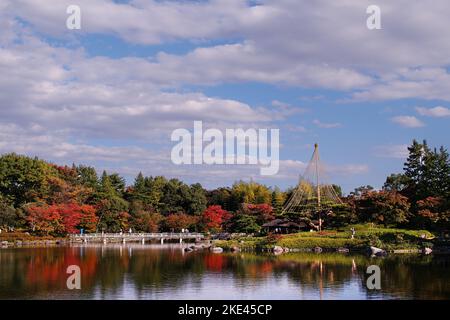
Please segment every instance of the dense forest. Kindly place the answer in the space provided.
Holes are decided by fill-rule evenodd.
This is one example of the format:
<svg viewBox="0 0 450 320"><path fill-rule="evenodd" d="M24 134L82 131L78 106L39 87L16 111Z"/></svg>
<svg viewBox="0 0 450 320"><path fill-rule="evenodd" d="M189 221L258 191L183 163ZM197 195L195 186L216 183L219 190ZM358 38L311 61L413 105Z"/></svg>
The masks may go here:
<svg viewBox="0 0 450 320"><path fill-rule="evenodd" d="M132 185L127 186L124 178L117 174L104 172L99 176L94 168L82 165L60 166L38 159L10 153L0 156L0 228L7 230L21 229L40 235L62 236L69 233L105 231L110 232L129 231L138 232L179 231L183 229L206 232L219 232L223 231L252 233L259 232L264 223L282 216L282 208L293 189L282 191L278 188L270 188L259 183L238 181L231 187L223 187L206 191L199 183L188 185L177 179L167 179L161 176L147 177L140 172ZM428 229L438 231L450 229L450 166L449 155L446 148L432 149L424 142L413 141L402 173L398 173L388 176L382 190L375 190L370 185L357 188L347 196L343 196L338 185L334 187L342 198L344 205L337 206L330 217L325 221L325 227L331 228L356 223L371 222L388 226ZM301 215L288 218L299 221L311 218Z"/></svg>

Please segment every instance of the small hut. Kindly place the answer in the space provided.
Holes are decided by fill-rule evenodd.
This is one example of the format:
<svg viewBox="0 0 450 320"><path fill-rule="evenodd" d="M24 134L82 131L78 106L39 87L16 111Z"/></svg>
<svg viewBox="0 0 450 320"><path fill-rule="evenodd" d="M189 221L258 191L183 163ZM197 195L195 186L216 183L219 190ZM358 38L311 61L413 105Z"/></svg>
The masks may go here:
<svg viewBox="0 0 450 320"><path fill-rule="evenodd" d="M309 228L306 223L302 222L298 223L293 222L288 219L275 219L262 225L263 229L268 233L277 233L286 234L296 232L307 229L309 230Z"/></svg>

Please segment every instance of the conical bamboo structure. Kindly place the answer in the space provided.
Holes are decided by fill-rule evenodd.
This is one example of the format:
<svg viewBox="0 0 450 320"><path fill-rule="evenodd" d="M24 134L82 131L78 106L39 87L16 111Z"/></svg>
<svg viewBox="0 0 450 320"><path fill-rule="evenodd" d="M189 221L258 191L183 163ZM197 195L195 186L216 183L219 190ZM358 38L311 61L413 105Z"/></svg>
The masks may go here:
<svg viewBox="0 0 450 320"><path fill-rule="evenodd" d="M332 184L326 183L326 175L325 168L321 163L318 148L318 144L315 144L314 152L306 168L304 173L301 177L298 186L293 192L291 196L284 206L282 213L288 216L296 215L301 216L312 216L317 215L318 221L318 231L322 229L322 221L323 216L331 212L333 206L343 204Z"/></svg>

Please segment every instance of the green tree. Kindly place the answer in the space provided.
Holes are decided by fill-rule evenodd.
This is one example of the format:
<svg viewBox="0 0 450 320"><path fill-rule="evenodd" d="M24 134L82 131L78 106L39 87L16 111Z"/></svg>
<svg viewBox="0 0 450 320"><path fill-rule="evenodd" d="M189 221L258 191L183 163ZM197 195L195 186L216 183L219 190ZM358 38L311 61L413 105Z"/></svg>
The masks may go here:
<svg viewBox="0 0 450 320"><path fill-rule="evenodd" d="M272 199L271 203L275 214L277 216L281 215L284 203L285 203L286 199L286 194L283 192L277 187L276 187L272 193Z"/></svg>
<svg viewBox="0 0 450 320"><path fill-rule="evenodd" d="M17 227L25 223L25 221L22 216L21 218L18 214L17 210L13 207L5 202L3 202L0 196L0 228L5 227Z"/></svg>
<svg viewBox="0 0 450 320"><path fill-rule="evenodd" d="M367 186L362 186L355 188L353 192L350 192L350 195L352 195L356 197L361 197L365 195L374 190L374 188L370 185L365 185Z"/></svg>
<svg viewBox="0 0 450 320"><path fill-rule="evenodd" d="M255 233L259 232L261 228L258 224L257 221L257 217L245 214L238 213L231 218L228 229L234 231L232 232L245 233Z"/></svg>
<svg viewBox="0 0 450 320"><path fill-rule="evenodd" d="M81 165L79 165L76 169L77 173L78 183L95 191L97 191L99 187L98 178L97 172L96 172L95 168Z"/></svg>
<svg viewBox="0 0 450 320"><path fill-rule="evenodd" d="M233 184L231 192L234 210L237 210L241 204L245 203L252 204L271 204L272 200L272 194L269 188L261 184L252 181L250 182L239 181Z"/></svg>
<svg viewBox="0 0 450 320"><path fill-rule="evenodd" d="M391 174L391 175L387 177L382 189L386 191L392 191L401 192L405 190L408 186L410 182L409 183L409 178L404 174Z"/></svg>
<svg viewBox="0 0 450 320"><path fill-rule="evenodd" d="M17 208L27 203L39 201L45 197L48 192L48 177L58 175L57 171L54 167L43 161L36 158L32 158L11 153L0 157L0 192L3 196L5 201L12 204Z"/></svg>
<svg viewBox="0 0 450 320"><path fill-rule="evenodd" d="M186 212L193 215L200 215L204 212L207 207L207 203L206 192L201 185L202 184L197 183L190 186L190 195L188 201L188 207L186 208Z"/></svg>

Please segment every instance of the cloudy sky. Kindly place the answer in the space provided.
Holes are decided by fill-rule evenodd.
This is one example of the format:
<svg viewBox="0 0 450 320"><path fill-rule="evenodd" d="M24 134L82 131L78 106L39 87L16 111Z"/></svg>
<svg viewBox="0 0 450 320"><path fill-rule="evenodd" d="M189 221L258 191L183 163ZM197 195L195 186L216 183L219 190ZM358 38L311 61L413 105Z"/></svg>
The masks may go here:
<svg viewBox="0 0 450 320"><path fill-rule="evenodd" d="M261 0L163 1L141 0L121 1L99 0L0 0L0 153L13 152L41 157L59 164L83 163L122 174L131 182L136 173L180 178L189 183L198 182L209 188L231 184L238 179L251 179L284 188L295 184L311 155L314 143L318 142L331 181L342 185L347 192L364 183L380 187L388 174L401 171L407 146L413 138L427 139L432 146L449 145L450 95L450 6L449 0L372 0L313 1L305 0ZM192 129L194 120L202 120L205 126L217 128L280 128L280 170L278 176L260 176L258 166L176 166L170 161L171 133L176 128ZM381 9L382 30L368 30L366 7L376 3ZM67 7L74 4L81 8L81 30L67 30Z"/></svg>

